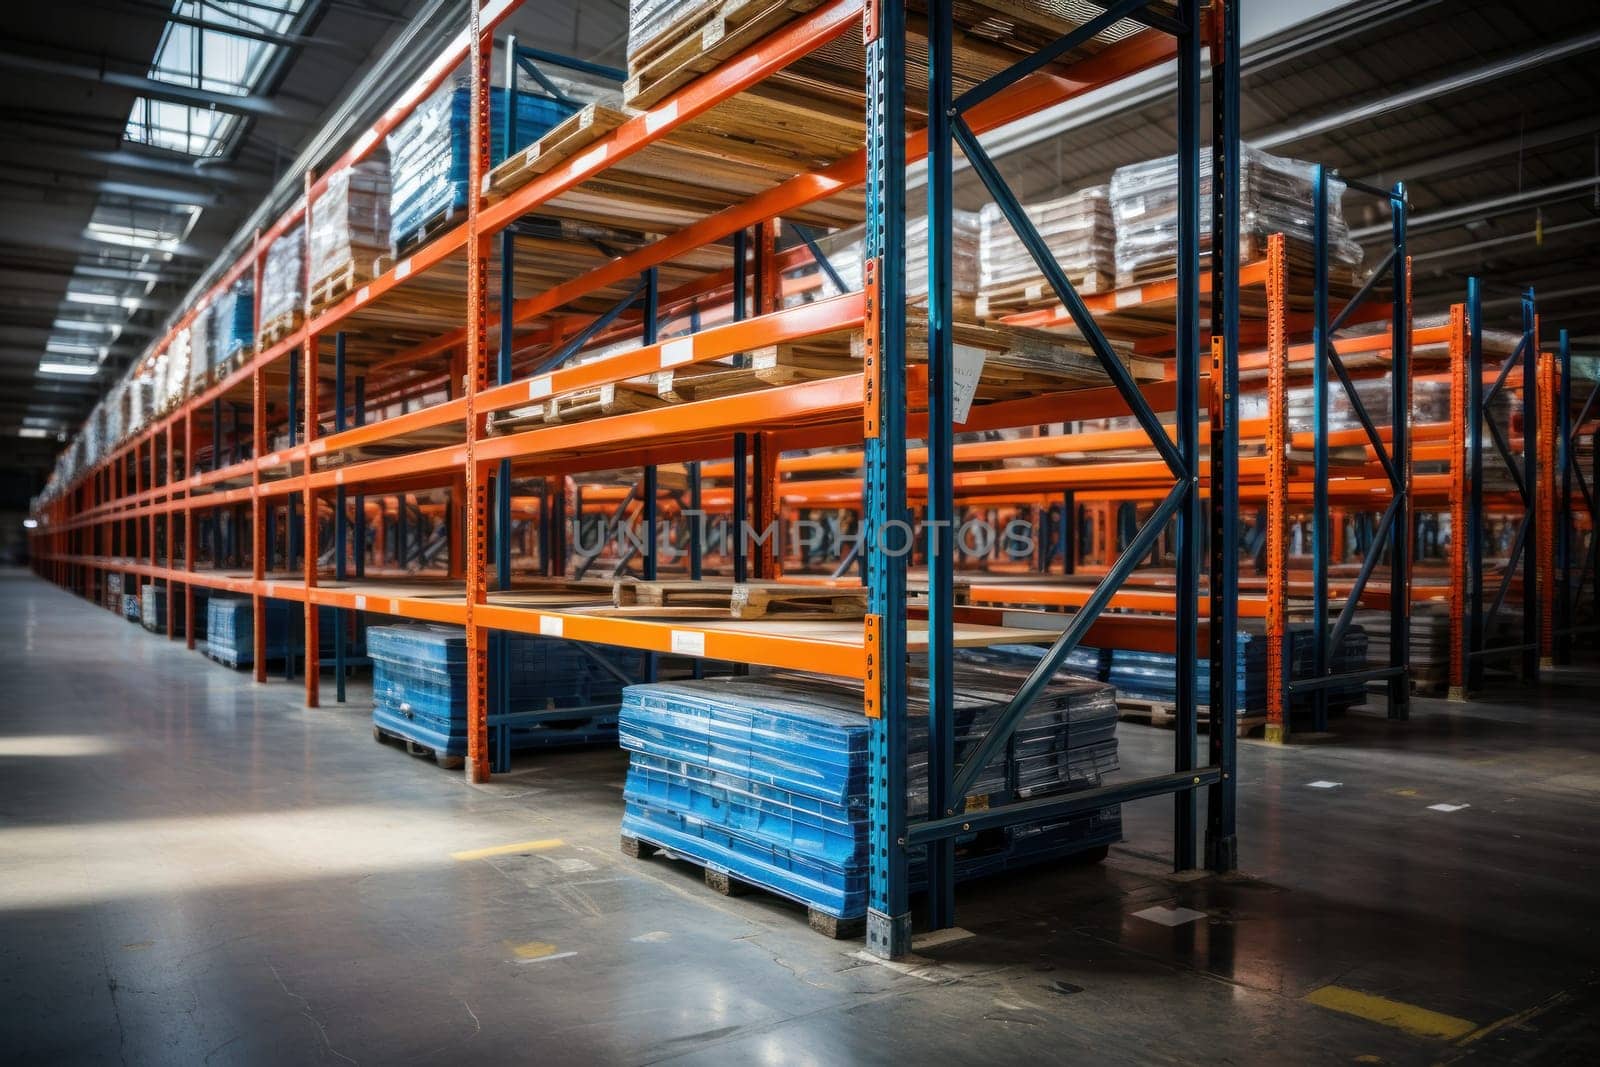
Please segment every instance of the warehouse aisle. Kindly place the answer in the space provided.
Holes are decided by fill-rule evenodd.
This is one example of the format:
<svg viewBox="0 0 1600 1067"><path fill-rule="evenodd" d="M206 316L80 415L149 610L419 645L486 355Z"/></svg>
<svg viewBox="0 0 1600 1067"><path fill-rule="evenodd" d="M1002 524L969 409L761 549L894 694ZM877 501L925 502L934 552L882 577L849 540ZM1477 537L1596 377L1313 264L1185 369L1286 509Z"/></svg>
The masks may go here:
<svg viewBox="0 0 1600 1067"><path fill-rule="evenodd" d="M1348 744L1242 749L1242 867L1260 879L1175 881L1144 843L1170 840L1165 803L1128 809L1129 841L1102 867L1059 868L965 890L957 903L968 938L925 949L919 963L888 968L808 931L796 910L759 896L719 899L684 865L624 858L615 845L624 758L613 750L522 757L515 772L481 788L371 741L363 704L304 710L297 682L257 685L23 573L0 576L0 641L9 653L0 737L0 1060L33 1062L220 1063L506 1060L545 1062L953 1062L1092 1058L1095 1063L1213 1060L1224 1033L1234 1061L1429 1062L1555 1053L1594 1062L1600 935L1593 919L1600 873L1600 719L1593 715L1594 674L1566 673L1538 711L1422 702L1409 728L1358 718L1338 724ZM1171 735L1124 726L1124 766L1158 771Z"/></svg>

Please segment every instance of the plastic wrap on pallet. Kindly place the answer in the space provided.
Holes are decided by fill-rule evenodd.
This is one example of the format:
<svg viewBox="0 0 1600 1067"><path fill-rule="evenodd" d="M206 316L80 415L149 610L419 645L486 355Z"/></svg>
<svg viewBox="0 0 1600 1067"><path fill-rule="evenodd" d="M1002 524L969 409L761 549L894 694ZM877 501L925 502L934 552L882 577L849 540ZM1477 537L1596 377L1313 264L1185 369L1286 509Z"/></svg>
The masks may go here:
<svg viewBox="0 0 1600 1067"><path fill-rule="evenodd" d="M724 0L630 0L627 48L627 58L631 66L636 54L649 46L665 31L681 20L719 6Z"/></svg>
<svg viewBox="0 0 1600 1067"><path fill-rule="evenodd" d="M238 279L219 296L214 306L212 329L210 363L213 368L227 361L241 351L250 349L254 343L254 283L252 278L247 274Z"/></svg>
<svg viewBox="0 0 1600 1067"><path fill-rule="evenodd" d="M304 303L304 251L305 233L303 225L297 225L275 239L269 248L262 267L260 320L264 325L280 317L302 311Z"/></svg>
<svg viewBox="0 0 1600 1067"><path fill-rule="evenodd" d="M974 212L954 211L952 222L952 293L958 303L974 301L979 290L979 253L980 215ZM865 231L864 226L853 226L816 238L816 244L844 286L843 292L861 291L863 285L862 265ZM907 220L905 290L908 303L919 305L926 302L928 283L928 225L926 216ZM816 297L839 296L839 289L823 274L821 286ZM809 264L799 270L803 275L822 274L819 267ZM805 298L797 297L788 301L791 305Z"/></svg>
<svg viewBox="0 0 1600 1067"><path fill-rule="evenodd" d="M1177 231L1177 159L1176 155L1117 168L1110 182L1110 196L1115 225L1115 261L1118 285L1175 274ZM1309 250L1313 241L1313 164L1276 156L1246 145L1241 150L1240 185L1240 217L1241 253L1248 258L1261 252L1266 236L1282 232L1291 243ZM1328 183L1328 231L1330 263L1355 268L1362 263L1362 248L1351 239L1342 210L1343 183L1330 176ZM1210 148L1201 151L1199 204L1210 204ZM1201 207L1199 243L1202 253L1210 249L1210 212Z"/></svg>
<svg viewBox="0 0 1600 1067"><path fill-rule="evenodd" d="M433 219L465 207L470 161L470 89L463 79L442 87L414 110L387 138L392 180L388 241L396 252L413 241ZM507 151L504 128L506 103L506 89L495 87L490 94L490 166L541 138L547 131L578 109L577 105L519 91L514 144Z"/></svg>
<svg viewBox="0 0 1600 1067"><path fill-rule="evenodd" d="M378 155L333 172L323 192L310 206L309 273L313 286L350 264L354 264L354 278L363 279L371 276L375 259L388 251L391 185L387 159Z"/></svg>
<svg viewBox="0 0 1600 1067"><path fill-rule="evenodd" d="M166 352L165 377L165 393L162 399L164 410L169 410L182 400L187 394L192 353L190 328L186 327L177 332Z"/></svg>
<svg viewBox="0 0 1600 1067"><path fill-rule="evenodd" d="M1110 285L1115 269L1115 229L1111 211L1108 186L1100 185L1082 189L1060 198L1024 206L1025 214L1038 230L1055 259L1070 280L1084 292L1099 292ZM996 204L988 204L980 211L978 305L979 316L1024 310L1037 306L1053 306L1059 301L1013 226Z"/></svg>
<svg viewBox="0 0 1600 1067"><path fill-rule="evenodd" d="M190 327L190 359L187 388L188 394L192 396L202 391L208 382L212 366L212 345L215 304L209 301L200 307L193 317Z"/></svg>
<svg viewBox="0 0 1600 1067"><path fill-rule="evenodd" d="M505 715L518 717L509 730L512 749L610 741L615 737L616 709L622 698L623 680L645 676L644 654L635 650L581 645L560 639L507 633L503 643L509 689ZM465 630L431 623L370 628L367 633L367 650L373 662L374 724L384 731L412 740L444 755L462 755L467 749L467 690Z"/></svg>
<svg viewBox="0 0 1600 1067"><path fill-rule="evenodd" d="M211 597L206 604L206 620L207 656L235 669L251 665L254 661L254 610L251 598ZM266 602L266 660L271 661L304 654L304 612L300 604L269 598ZM335 609L325 605L318 608L319 655L330 659L336 652ZM365 653L361 631L357 629L346 643L346 655L356 658L364 657Z"/></svg>
<svg viewBox="0 0 1600 1067"><path fill-rule="evenodd" d="M858 917L865 906L869 723L861 714L861 685L809 675L778 672L760 676L634 686L625 691L618 735L631 760L624 792L623 832L841 918ZM1109 686L1064 677L1050 682L1024 715L1011 746L978 776L970 803L997 802L1097 785L1101 774L1116 769L1116 712ZM1012 828L982 842L966 838L956 873L965 878L1101 845L1120 839L1120 815L1114 806L1074 818ZM990 729L1026 671L1008 664L964 662L957 665L954 710L958 761ZM925 676L912 669L908 723L908 807L926 809L928 732ZM913 872L920 869L922 850L912 850Z"/></svg>

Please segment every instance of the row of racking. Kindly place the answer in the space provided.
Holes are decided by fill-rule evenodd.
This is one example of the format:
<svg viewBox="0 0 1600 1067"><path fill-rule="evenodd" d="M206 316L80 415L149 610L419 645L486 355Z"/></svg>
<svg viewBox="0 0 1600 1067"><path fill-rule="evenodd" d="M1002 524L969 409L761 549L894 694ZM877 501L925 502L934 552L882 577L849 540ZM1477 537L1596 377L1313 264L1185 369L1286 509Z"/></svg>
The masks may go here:
<svg viewBox="0 0 1600 1067"><path fill-rule="evenodd" d="M623 87L630 110L585 105L536 143L491 166L494 36L516 5L489 0L424 75L220 276L212 296L249 277L258 295L273 246L308 225L317 202L464 65L471 101L464 206L365 277L331 289L303 276L295 315L257 324L254 351L40 501L33 559L45 577L95 599L122 582L160 583L169 637L207 589L251 598L256 679L266 680L268 603L302 603L306 704L317 707L327 665L343 698L345 641L321 663L323 611L340 632L386 616L464 626L469 661L467 775L483 781L496 761L489 728L506 688L500 635L521 633L646 651L649 672L666 658L795 669L859 682L871 735L869 948L892 957L909 948L911 852L924 854L930 926L952 925L958 836L1170 795L1175 867L1229 871L1237 864L1235 746L1242 718L1234 678L1243 621L1258 625L1267 650L1267 735L1281 740L1301 703L1321 727L1330 691L1380 681L1396 718L1408 705L1415 601L1447 601L1449 681L1465 688L1508 656L1569 648L1594 622L1593 404L1567 351L1545 362L1530 294L1521 339L1499 353L1484 330L1475 286L1445 324L1416 325L1411 315L1403 190L1359 190L1390 205L1394 245L1367 281L1329 276L1329 177L1318 169L1311 255L1276 238L1241 262L1237 3L1123 1L1086 20L1064 20L1046 5L950 0L722 4L711 52L678 42ZM986 131L1175 59L1176 193L1173 277L1080 294L981 143ZM1172 771L993 807L968 802L977 775L1007 744L1029 702L1080 646L1136 649L1171 657ZM957 150L1058 298L1056 307L976 324L951 293ZM615 602L610 578L627 575L725 602L733 589L863 589L864 611L828 618L708 617ZM1048 646L985 736L956 760L954 650L1021 642ZM790 305L782 297L796 266L835 273L809 231L865 223L860 284ZM908 673L927 676L927 807L907 805ZM1025 523L1031 552L958 552L962 524L980 512ZM1360 611L1382 614L1389 636L1384 663L1341 671L1335 652ZM617 74L501 41L512 115L519 83L550 64L602 79ZM815 546L742 537L739 530L824 514ZM1449 561L1437 567L1413 532L1423 511L1449 516ZM908 235L907 160L926 159L926 223ZM1414 420L1410 392L1421 381L1446 383L1448 418ZM1359 385L1389 381L1386 419L1367 412ZM1483 474L1497 456L1519 461L1509 494ZM927 257L927 298L907 290L907 256ZM1331 426L1332 385L1346 390L1353 425ZM1309 668L1296 671L1295 631L1310 623ZM1524 605L1519 640L1499 624L1509 601ZM1291 396L1312 396L1310 428L1293 425ZM150 352L154 360L190 325L192 308ZM1515 530L1502 557L1485 538Z"/></svg>

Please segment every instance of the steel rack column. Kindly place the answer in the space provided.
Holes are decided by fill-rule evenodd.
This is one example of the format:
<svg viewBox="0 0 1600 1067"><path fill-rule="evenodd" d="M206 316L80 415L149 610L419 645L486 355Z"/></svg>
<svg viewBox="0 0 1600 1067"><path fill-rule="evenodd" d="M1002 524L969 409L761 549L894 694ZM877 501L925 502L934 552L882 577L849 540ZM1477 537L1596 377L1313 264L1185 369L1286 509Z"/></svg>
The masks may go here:
<svg viewBox="0 0 1600 1067"><path fill-rule="evenodd" d="M911 948L906 800L907 725L906 681L905 546L912 536L906 520L905 205L905 66L906 13L904 0L875 0L865 8L867 164L863 276L867 304L864 349L863 433L864 437L863 512L869 610L863 625L866 651L865 713L870 720L868 803L870 868L866 943L869 951L885 959L904 956ZM894 526L902 535L891 541Z"/></svg>
<svg viewBox="0 0 1600 1067"><path fill-rule="evenodd" d="M1289 592L1287 549L1289 502L1289 471L1287 311L1287 266L1283 234L1272 234L1268 239L1267 258L1268 412L1265 436L1268 469L1266 482L1265 569L1267 599L1266 640L1267 678L1265 739L1272 743L1286 742L1290 726L1290 672L1288 600Z"/></svg>
<svg viewBox="0 0 1600 1067"><path fill-rule="evenodd" d="M1312 521L1312 676L1319 681L1328 674L1328 658L1326 649L1330 521L1328 481L1329 474L1327 349L1329 344L1327 199L1328 181L1326 166L1317 163L1314 172L1313 195L1314 201L1313 424L1314 479ZM1311 692L1313 731L1321 732L1327 728L1327 689L1319 687ZM1282 652L1292 664L1292 646ZM1287 632L1285 642L1293 641Z"/></svg>
<svg viewBox="0 0 1600 1067"><path fill-rule="evenodd" d="M182 512L184 519L184 568L186 572L194 572L194 552L195 548L192 480L185 477L182 481ZM196 646L196 631L194 595L192 577L185 581L186 648L192 651ZM184 411L184 467L193 469L193 408Z"/></svg>
<svg viewBox="0 0 1600 1067"><path fill-rule="evenodd" d="M364 493L358 493L355 499L355 544L354 567L355 578L359 580L365 578L365 566L367 547L367 524L365 507L366 499ZM365 376L357 375L354 381L354 422L357 427L365 425ZM357 625L365 625L359 620Z"/></svg>
<svg viewBox="0 0 1600 1067"><path fill-rule="evenodd" d="M1466 695L1482 689L1484 676L1483 577L1483 453L1482 442L1484 407L1482 376L1482 306L1480 281L1474 276L1468 280L1467 313L1469 333L1467 376L1467 414L1468 476L1467 547L1468 587L1466 646L1463 654L1466 665Z"/></svg>
<svg viewBox="0 0 1600 1067"><path fill-rule="evenodd" d="M495 381L503 386L513 378L512 361L515 331L511 311L515 301L516 232L513 225L500 232L499 325ZM512 535L512 465L508 458L499 462L493 482L495 575L496 589L510 590L512 582L511 559ZM487 633L489 680L489 715L504 715L510 712L509 634L499 631ZM510 34L505 41L505 110L502 117L504 153L509 157L516 149L516 132L518 69L518 38ZM510 753L508 743L505 750L493 753L491 770L503 773L510 771ZM501 732L508 741L509 732Z"/></svg>
<svg viewBox="0 0 1600 1067"><path fill-rule="evenodd" d="M1396 183L1389 197L1393 238L1391 331L1391 465L1394 470L1392 506L1395 518L1389 536L1390 562L1390 611L1389 666L1394 673L1388 680L1388 717L1400 721L1409 719L1410 689L1411 554L1414 535L1410 498L1411 478L1410 423L1411 413L1410 350L1411 338L1410 263L1407 251L1407 204L1404 183ZM1375 537L1366 551L1379 553L1383 546ZM1352 607L1348 604L1340 622L1351 615ZM1334 636L1342 636L1342 628Z"/></svg>
<svg viewBox="0 0 1600 1067"><path fill-rule="evenodd" d="M1175 731L1174 772L1189 773L1197 766L1198 697L1197 681L1199 597L1203 536L1199 442L1199 282L1201 30L1198 0L1183 0L1177 7L1188 31L1179 38L1177 64L1177 295L1175 320L1176 442L1187 485L1175 515ZM1229 446L1237 419L1226 416L1226 406L1237 391L1227 387L1225 374L1214 374L1209 406L1222 463L1212 468L1212 522L1227 533L1214 533L1213 578L1225 592L1237 585L1237 490L1226 474L1236 463L1236 447ZM1224 279L1228 244L1220 238L1226 231L1229 174L1236 166L1223 123L1217 123L1213 153L1212 197L1222 202L1213 248L1212 277ZM1174 792L1174 866L1181 871L1198 867L1198 807L1193 790ZM1222 669L1212 671L1212 700L1232 689ZM1230 668L1233 660L1221 657L1218 641L1230 635L1211 627L1212 658ZM1218 299L1213 312L1226 322L1226 299ZM1221 84L1217 85L1218 116L1227 108ZM1232 730L1214 721L1212 738ZM1219 372L1225 363L1219 351L1212 359ZM1232 602L1225 593L1212 598L1214 604ZM1228 290L1223 282L1212 289L1221 298Z"/></svg>
<svg viewBox="0 0 1600 1067"><path fill-rule="evenodd" d="M653 464L643 467L642 504L642 516L645 536L642 569L644 581L655 581L658 574L658 529L659 493L658 468ZM645 344L654 344L658 341L659 311L659 273L657 268L651 266L644 274L644 303L641 341ZM655 682L658 674L658 656L653 652L647 652L645 659L647 681Z"/></svg>
<svg viewBox="0 0 1600 1067"><path fill-rule="evenodd" d="M318 503L310 475L315 465L312 451L319 436L319 336L308 332L305 342L304 365L304 438L307 447L306 470L303 506L302 571L306 596L304 610L303 655L306 707L320 707L320 615L312 594L316 587L319 553ZM292 638L286 641L288 670L292 670L294 657ZM309 322L311 316L308 305L306 317Z"/></svg>
<svg viewBox="0 0 1600 1067"><path fill-rule="evenodd" d="M489 169L489 72L478 0L469 0L470 99L469 164L467 207L467 330L465 514L465 584L468 698L466 775L472 783L489 780L488 723L490 682L486 633L477 623L477 610L486 600L485 542L488 535L489 502L483 472L477 461L477 443L483 432L482 417L477 410L477 395L487 387L487 253L478 230L482 180Z"/></svg>
<svg viewBox="0 0 1600 1067"><path fill-rule="evenodd" d="M1449 615L1448 700L1461 701L1466 697L1466 664L1465 629L1468 595L1468 498L1467 443L1469 431L1467 385L1468 363L1467 313L1465 305L1460 303L1451 306L1449 347L1451 372L1450 408L1450 499L1451 539L1448 559L1449 577Z"/></svg>
<svg viewBox="0 0 1600 1067"><path fill-rule="evenodd" d="M928 334L927 534L928 604L928 819L956 814L950 792L955 769L953 583L955 506L953 488L954 405L953 394L953 146L950 123L952 96L952 0L931 0L928 13L929 65L927 148L928 284L927 316ZM955 843L952 837L927 846L928 925L932 930L954 926Z"/></svg>
<svg viewBox="0 0 1600 1067"><path fill-rule="evenodd" d="M174 636L175 624L176 584L169 575L175 569L174 562L175 513L173 506L176 496L173 437L173 423L169 421L164 428L166 473L166 506L164 531L165 543L165 565L169 573L166 583L166 636L170 641ZM188 621L185 628L192 628L193 622Z"/></svg>
<svg viewBox="0 0 1600 1067"><path fill-rule="evenodd" d="M1555 551L1555 567L1560 576L1560 591L1554 606L1555 641L1552 650L1554 663L1565 664L1570 662L1573 619L1571 577L1571 533L1572 529L1570 449L1571 423L1571 355L1568 329L1561 329L1558 334L1557 369L1559 380L1556 418L1557 422L1556 463L1560 473L1559 499L1556 507L1557 525Z"/></svg>
<svg viewBox="0 0 1600 1067"><path fill-rule="evenodd" d="M335 433L346 430L347 395L346 388L346 332L340 331L335 334L334 417ZM342 582L347 576L346 488L342 485L335 487L335 501L333 522L335 579ZM336 703L344 703L346 698L346 642L347 622L345 609L336 606L333 611L335 692Z"/></svg>
<svg viewBox="0 0 1600 1067"><path fill-rule="evenodd" d="M1554 453L1557 418L1555 407L1559 393L1556 378L1556 360L1553 354L1540 351L1537 371L1539 407L1537 430L1537 497L1540 520L1537 539L1538 551L1537 565L1540 603L1540 668L1553 666L1555 651L1555 610L1557 599L1555 585L1555 550L1556 530L1560 522L1555 498L1556 488Z"/></svg>
<svg viewBox="0 0 1600 1067"><path fill-rule="evenodd" d="M251 546L253 665L254 681L264 683L267 679L265 639L266 619L266 602L262 591L267 565L268 541L266 534L268 509L261 493L261 458L266 454L266 403L263 365L252 357L251 383L252 387L252 457L251 506ZM261 251L261 232L258 228L254 243L254 292L259 293L262 272ZM260 317L260 300L255 300L253 308L252 337L259 337Z"/></svg>
<svg viewBox="0 0 1600 1067"><path fill-rule="evenodd" d="M732 479L732 511L731 515L732 559L733 579L737 584L748 580L747 544L745 534L748 519L747 470L748 466L747 453L748 439L745 433L733 434Z"/></svg>
<svg viewBox="0 0 1600 1067"><path fill-rule="evenodd" d="M754 475L752 480L754 521L756 546L755 572L757 577L764 580L771 580L780 576L782 557L782 535L779 527L780 507L778 461L779 451L772 434L762 431L754 435Z"/></svg>
<svg viewBox="0 0 1600 1067"><path fill-rule="evenodd" d="M1538 450L1539 420L1537 366L1540 352L1538 322L1534 290L1530 286L1524 293L1521 304L1524 336L1523 355L1523 495L1526 512L1526 535L1523 559L1523 672L1526 680L1535 682L1539 679L1541 630L1537 547L1541 525L1538 504Z"/></svg>

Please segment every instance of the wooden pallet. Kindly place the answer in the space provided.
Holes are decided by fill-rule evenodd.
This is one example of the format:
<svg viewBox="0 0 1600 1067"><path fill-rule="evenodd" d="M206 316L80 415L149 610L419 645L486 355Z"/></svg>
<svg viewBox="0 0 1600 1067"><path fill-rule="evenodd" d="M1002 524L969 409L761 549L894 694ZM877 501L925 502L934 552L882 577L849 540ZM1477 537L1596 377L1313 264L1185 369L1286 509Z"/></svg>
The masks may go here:
<svg viewBox="0 0 1600 1067"><path fill-rule="evenodd" d="M495 199L501 198L571 158L628 120L629 116L624 112L592 102L546 132L538 141L507 159L494 169L486 179L486 194Z"/></svg>
<svg viewBox="0 0 1600 1067"><path fill-rule="evenodd" d="M366 255L356 255L314 282L310 288L310 304L314 312L322 310L345 298L360 285L370 280L370 269L374 258Z"/></svg>
<svg viewBox="0 0 1600 1067"><path fill-rule="evenodd" d="M711 890L725 896L741 896L758 891L783 900L791 899L759 886L745 882L730 874L705 865L693 857L683 855L668 848L623 833L620 839L621 852L635 859L648 860L658 852L670 858L684 859L702 868L704 881ZM813 930L834 940L847 939L863 936L865 929L865 917L849 919L836 917L801 904L806 908L808 926Z"/></svg>
<svg viewBox="0 0 1600 1067"><path fill-rule="evenodd" d="M302 322L302 311L298 308L283 313L263 323L257 339L258 348L263 350L277 343L297 330Z"/></svg>
<svg viewBox="0 0 1600 1067"><path fill-rule="evenodd" d="M433 759L442 769L460 769L464 764L464 757L445 755L401 735L384 730L375 724L372 728L374 741L383 746L392 742L405 750L408 754L421 758Z"/></svg>
<svg viewBox="0 0 1600 1067"><path fill-rule="evenodd" d="M396 244L396 250L399 255L403 256L432 241L436 236L453 228L465 218L464 210L452 207L436 214L402 237ZM378 271L386 270L390 259L386 253L379 252L379 263L384 265Z"/></svg>
<svg viewBox="0 0 1600 1067"><path fill-rule="evenodd" d="M1176 705L1171 702L1150 700L1119 695L1117 701L1120 720L1140 723L1161 728L1174 729L1176 722ZM1265 715L1241 715L1236 720L1236 736L1242 738L1264 730L1267 720ZM1198 729L1209 730L1209 708L1202 706L1197 709Z"/></svg>
<svg viewBox="0 0 1600 1067"><path fill-rule="evenodd" d="M1044 281L1031 281L990 289L978 295L973 308L978 319L996 318L1021 312L1055 307L1059 304L1053 289ZM1095 271L1068 277L1079 296L1098 294L1111 291L1116 283L1111 272Z"/></svg>
<svg viewBox="0 0 1600 1067"><path fill-rule="evenodd" d="M658 610L673 612L672 617L725 617L753 619L770 617L824 619L861 617L866 613L867 597L865 590L766 582L733 583L713 580L693 581L645 581L623 580L614 584L613 604L620 611Z"/></svg>
<svg viewBox="0 0 1600 1067"><path fill-rule="evenodd" d="M622 90L626 105L644 110L797 17L819 6L822 0L726 0L718 5L696 5L629 57L629 77Z"/></svg>

